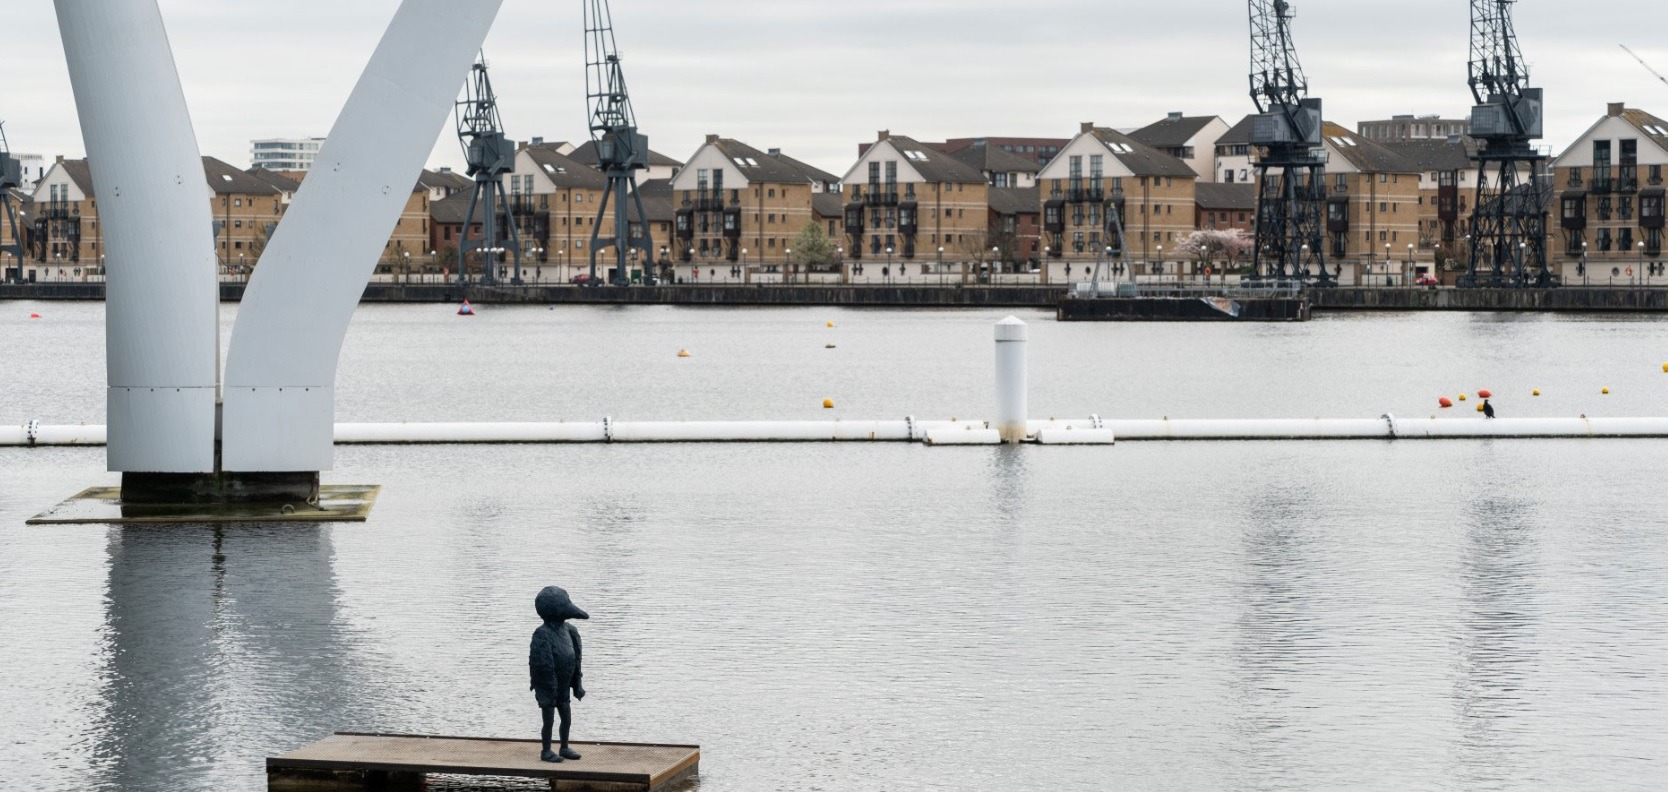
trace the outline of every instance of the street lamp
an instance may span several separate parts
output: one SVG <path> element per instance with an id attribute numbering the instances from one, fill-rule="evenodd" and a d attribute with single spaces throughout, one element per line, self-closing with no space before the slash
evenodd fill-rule
<path id="1" fill-rule="evenodd" d="M 1413 256 L 1414 258 L 1414 247 L 1413 243 L 1408 243 L 1406 247 L 1407 249 L 1407 259 L 1406 268 L 1403 274 L 1404 281 L 1410 277 L 1414 268 Z"/>
<path id="2" fill-rule="evenodd" d="M 1644 261 L 1643 262 L 1645 244 L 1642 240 L 1636 243 L 1636 248 L 1638 252 L 1638 268 L 1637 273 L 1638 283 L 1643 283 Z"/>
<path id="3" fill-rule="evenodd" d="M 938 271 L 941 287 L 944 283 L 943 258 L 944 247 L 938 246 L 937 251 L 937 258 L 936 267 Z"/>
<path id="4" fill-rule="evenodd" d="M 887 257 L 887 264 L 883 272 L 884 279 L 890 283 L 891 276 L 892 256 L 894 252 L 893 246 L 888 245 L 885 250 Z"/>
<path id="5" fill-rule="evenodd" d="M 792 265 L 791 260 L 791 248 L 784 247 L 784 265 L 783 282 L 791 282 Z"/>
<path id="6" fill-rule="evenodd" d="M 1162 274 L 1164 270 L 1164 266 L 1163 245 L 1161 244 L 1156 246 L 1158 256 L 1157 269 L 1158 274 Z"/>
<path id="7" fill-rule="evenodd" d="M 1588 243 L 1584 241 L 1582 243 L 1581 257 L 1579 267 L 1579 273 L 1582 277 L 1584 286 L 1588 285 L 1587 274 L 1587 265 Z"/>

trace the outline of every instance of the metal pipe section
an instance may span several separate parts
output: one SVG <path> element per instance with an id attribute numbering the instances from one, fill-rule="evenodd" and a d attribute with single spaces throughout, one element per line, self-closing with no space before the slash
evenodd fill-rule
<path id="1" fill-rule="evenodd" d="M 106 307 L 108 470 L 139 473 L 203 473 L 215 470 L 215 431 L 218 376 L 218 283 L 212 219 L 205 197 L 204 167 L 157 0 L 57 0 L 55 7 L 74 97 L 97 197 L 107 260 Z"/>
<path id="2" fill-rule="evenodd" d="M 1027 370 L 1028 326 L 1015 316 L 1008 316 L 995 325 L 996 359 L 995 373 L 996 381 L 996 430 L 1004 443 L 1022 443 L 1028 439 Z"/>
<path id="3" fill-rule="evenodd" d="M 619 422 L 607 417 L 601 421 L 538 423 L 344 423 L 335 425 L 336 445 L 414 444 L 804 442 L 931 442 L 938 445 L 993 444 L 999 440 L 988 422 L 895 420 L 867 421 L 773 421 Z M 1104 444 L 1116 441 L 1389 440 L 1527 438 L 1668 438 L 1668 418 L 1609 418 L 1399 419 L 1389 415 L 1376 419 L 1112 420 L 1092 419 L 1029 421 L 1026 430 L 1044 444 Z M 19 426 L 0 426 L 0 446 L 95 446 L 105 444 L 105 427 L 96 425 L 43 425 L 33 422 Z"/>

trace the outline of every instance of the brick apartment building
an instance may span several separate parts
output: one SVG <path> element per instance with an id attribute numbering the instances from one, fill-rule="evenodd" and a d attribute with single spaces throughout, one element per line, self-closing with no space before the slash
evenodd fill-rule
<path id="1" fill-rule="evenodd" d="M 783 154 L 780 149 L 762 150 L 735 139 L 710 134 L 670 184 L 675 208 L 674 236 L 675 260 L 690 264 L 731 269 L 755 268 L 774 273 L 790 261 L 792 242 L 812 221 L 823 227 L 829 220 L 816 211 L 816 196 L 838 194 L 838 177 Z"/>
<path id="2" fill-rule="evenodd" d="M 1409 272 L 1408 260 L 1418 255 L 1421 166 L 1383 145 L 1368 140 L 1338 124 L 1328 122 L 1323 125 L 1324 146 L 1327 156 L 1326 256 L 1328 264 L 1354 268 L 1360 276 Z"/>
<path id="3" fill-rule="evenodd" d="M 1664 204 L 1665 198 L 1664 167 L 1668 165 L 1668 121 L 1642 110 L 1627 107 L 1624 103 L 1611 103 L 1603 116 L 1551 163 L 1557 200 L 1553 203 L 1556 221 L 1549 224 L 1548 256 L 1567 283 L 1662 283 L 1668 280 L 1663 254 Z"/>
<path id="4" fill-rule="evenodd" d="M 990 246 L 990 186 L 983 172 L 947 153 L 908 137 L 882 131 L 841 180 L 845 191 L 845 256 L 857 265 L 890 268 L 918 263 L 920 273 L 929 274 L 940 257 L 938 250 L 942 246 L 945 264 L 987 260 Z"/>
<path id="5" fill-rule="evenodd" d="M 1194 230 L 1196 218 L 1196 174 L 1187 163 L 1115 130 L 1084 122 L 1081 131 L 1039 175 L 1046 258 L 1071 262 L 1093 262 L 1110 255 L 1144 263 L 1135 274 L 1164 273 L 1165 254 Z M 1120 224 L 1128 252 L 1120 249 L 1116 229 Z"/>

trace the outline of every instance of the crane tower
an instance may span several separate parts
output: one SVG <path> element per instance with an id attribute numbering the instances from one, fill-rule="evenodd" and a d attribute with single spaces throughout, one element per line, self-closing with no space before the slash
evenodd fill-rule
<path id="1" fill-rule="evenodd" d="M 1470 136 L 1478 142 L 1479 177 L 1473 209 L 1468 272 L 1457 281 L 1460 287 L 1547 287 L 1559 285 L 1547 266 L 1544 204 L 1549 188 L 1546 182 L 1547 157 L 1536 150 L 1532 142 L 1543 137 L 1543 89 L 1529 87 L 1529 74 L 1512 25 L 1511 0 L 1470 0 L 1471 26 L 1469 84 L 1477 105 L 1472 110 Z"/>
<path id="2" fill-rule="evenodd" d="M 1258 178 L 1256 241 L 1253 251 L 1253 278 L 1263 281 L 1333 286 L 1337 282 L 1326 268 L 1322 224 L 1326 197 L 1324 152 L 1322 148 L 1322 100 L 1308 96 L 1308 86 L 1290 33 L 1294 11 L 1286 0 L 1249 0 L 1251 43 L 1250 93 L 1260 113 L 1253 120 L 1251 143 L 1260 153 L 1255 165 Z"/>
<path id="3" fill-rule="evenodd" d="M 653 247 L 646 215 L 636 181 L 636 172 L 648 168 L 649 150 L 647 137 L 638 131 L 617 50 L 608 0 L 584 0 L 588 125 L 596 149 L 598 164 L 607 181 L 591 236 L 590 261 L 591 282 L 596 283 L 599 251 L 612 247 L 614 264 L 610 279 L 616 285 L 630 284 L 630 254 L 634 249 L 643 251 L 643 283 L 654 284 Z M 634 205 L 641 222 L 641 235 L 631 235 L 627 201 Z M 614 213 L 611 236 L 603 236 L 611 207 Z"/>
<path id="4" fill-rule="evenodd" d="M 457 133 L 465 154 L 469 174 L 475 182 L 459 245 L 458 270 L 460 285 L 468 282 L 468 257 L 471 250 L 470 229 L 475 220 L 477 207 L 481 209 L 481 238 L 473 248 L 480 251 L 482 284 L 498 283 L 497 267 L 505 252 L 510 253 L 515 264 L 511 284 L 521 285 L 520 245 L 503 184 L 503 175 L 514 171 L 516 145 L 505 136 L 483 53 L 472 67 L 464 98 L 456 103 Z"/>

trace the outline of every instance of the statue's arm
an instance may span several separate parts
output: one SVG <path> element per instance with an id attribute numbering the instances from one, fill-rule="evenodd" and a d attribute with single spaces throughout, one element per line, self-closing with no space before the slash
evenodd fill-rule
<path id="1" fill-rule="evenodd" d="M 582 684 L 582 649 L 580 636 L 578 630 L 571 624 L 567 626 L 571 638 L 575 659 L 572 686 L 574 694 L 582 700 L 585 695 Z"/>

